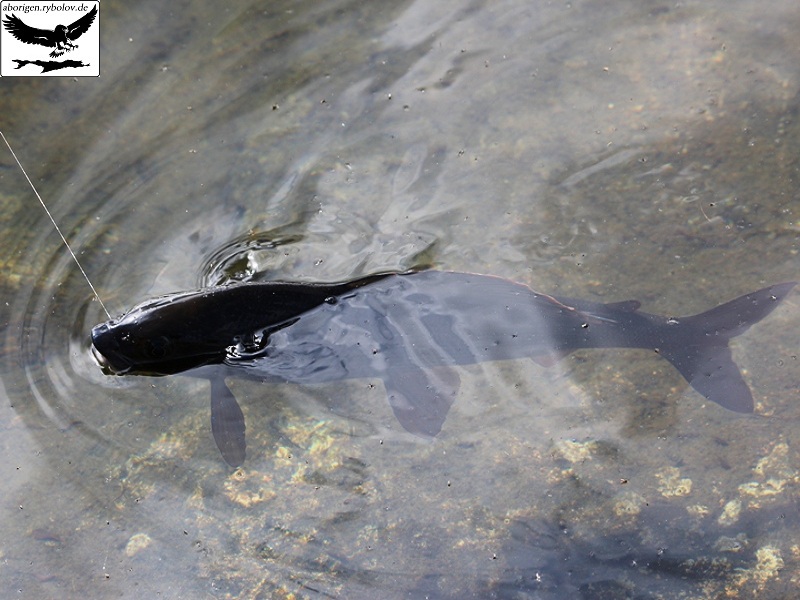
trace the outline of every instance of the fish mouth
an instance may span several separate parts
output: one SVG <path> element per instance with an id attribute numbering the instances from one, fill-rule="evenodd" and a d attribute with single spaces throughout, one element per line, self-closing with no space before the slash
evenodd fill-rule
<path id="1" fill-rule="evenodd" d="M 104 374 L 112 374 L 111 372 L 112 370 L 108 361 L 104 355 L 98 351 L 96 347 L 92 343 L 91 350 L 91 354 L 95 361 L 100 367 Z"/>
<path id="2" fill-rule="evenodd" d="M 132 367 L 132 363 L 118 353 L 117 349 L 118 345 L 110 333 L 110 328 L 108 324 L 104 323 L 96 326 L 92 330 L 91 334 L 92 346 L 92 354 L 95 360 L 102 370 L 104 374 L 111 375 L 122 375 L 130 371 Z"/>
<path id="3" fill-rule="evenodd" d="M 123 375 L 130 371 L 131 365 L 127 364 L 123 366 L 118 360 L 116 364 L 114 364 L 93 344 L 91 348 L 91 352 L 94 359 L 105 375 Z"/>

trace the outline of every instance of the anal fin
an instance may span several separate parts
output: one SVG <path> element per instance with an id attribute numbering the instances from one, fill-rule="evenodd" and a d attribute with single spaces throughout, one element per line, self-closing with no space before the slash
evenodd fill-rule
<path id="1" fill-rule="evenodd" d="M 553 367 L 561 360 L 572 352 L 568 350 L 562 351 L 558 351 L 554 350 L 547 353 L 539 354 L 531 356 L 533 361 L 540 366 L 547 368 Z"/>

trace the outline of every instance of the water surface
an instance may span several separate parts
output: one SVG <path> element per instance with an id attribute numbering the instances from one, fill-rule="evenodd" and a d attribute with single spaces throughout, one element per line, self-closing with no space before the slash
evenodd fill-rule
<path id="1" fill-rule="evenodd" d="M 508 2 L 284 2 L 220 7 L 219 3 L 103 5 L 101 78 L 4 79 L 0 87 L 2 127 L 113 314 L 153 295 L 237 279 L 343 280 L 375 271 L 425 265 L 504 276 L 550 293 L 599 301 L 638 298 L 648 312 L 687 315 L 773 282 L 798 279 L 798 51 L 794 39 L 800 20 L 793 2 L 751 2 Z M 0 520 L 0 571 L 6 596 L 62 597 L 65 589 L 81 597 L 420 598 L 658 598 L 738 596 L 788 597 L 800 572 L 798 493 L 798 295 L 734 343 L 734 354 L 755 394 L 756 416 L 743 417 L 702 401 L 666 362 L 641 351 L 584 351 L 547 370 L 527 360 L 484 364 L 460 370 L 462 387 L 440 435 L 430 444 L 404 434 L 394 420 L 379 381 L 357 381 L 313 387 L 269 386 L 230 380 L 247 416 L 249 457 L 234 474 L 218 456 L 210 433 L 207 382 L 189 378 L 115 378 L 103 376 L 87 350 L 90 326 L 106 319 L 8 154 L 0 154 L 2 379 L 0 417 L 4 489 Z"/>

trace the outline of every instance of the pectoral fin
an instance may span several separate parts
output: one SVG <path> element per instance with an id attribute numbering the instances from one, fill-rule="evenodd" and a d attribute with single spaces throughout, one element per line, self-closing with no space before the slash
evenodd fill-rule
<path id="1" fill-rule="evenodd" d="M 437 368 L 426 370 L 411 366 L 406 366 L 396 369 L 391 369 L 384 380 L 389 402 L 396 417 L 404 429 L 414 434 L 433 437 L 439 433 L 460 385 L 460 379 L 456 372 L 447 368 Z"/>
<path id="2" fill-rule="evenodd" d="M 245 426 L 244 415 L 235 398 L 225 383 L 224 377 L 211 380 L 211 420 L 212 432 L 216 443 L 226 463 L 233 467 L 238 467 L 244 462 L 246 453 Z"/>

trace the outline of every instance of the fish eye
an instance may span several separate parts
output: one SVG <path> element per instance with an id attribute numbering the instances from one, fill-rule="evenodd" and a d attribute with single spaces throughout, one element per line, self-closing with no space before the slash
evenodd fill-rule
<path id="1" fill-rule="evenodd" d="M 170 341 L 167 337 L 159 336 L 159 337 L 148 339 L 145 346 L 148 357 L 154 359 L 161 359 L 166 357 L 170 351 Z"/>

